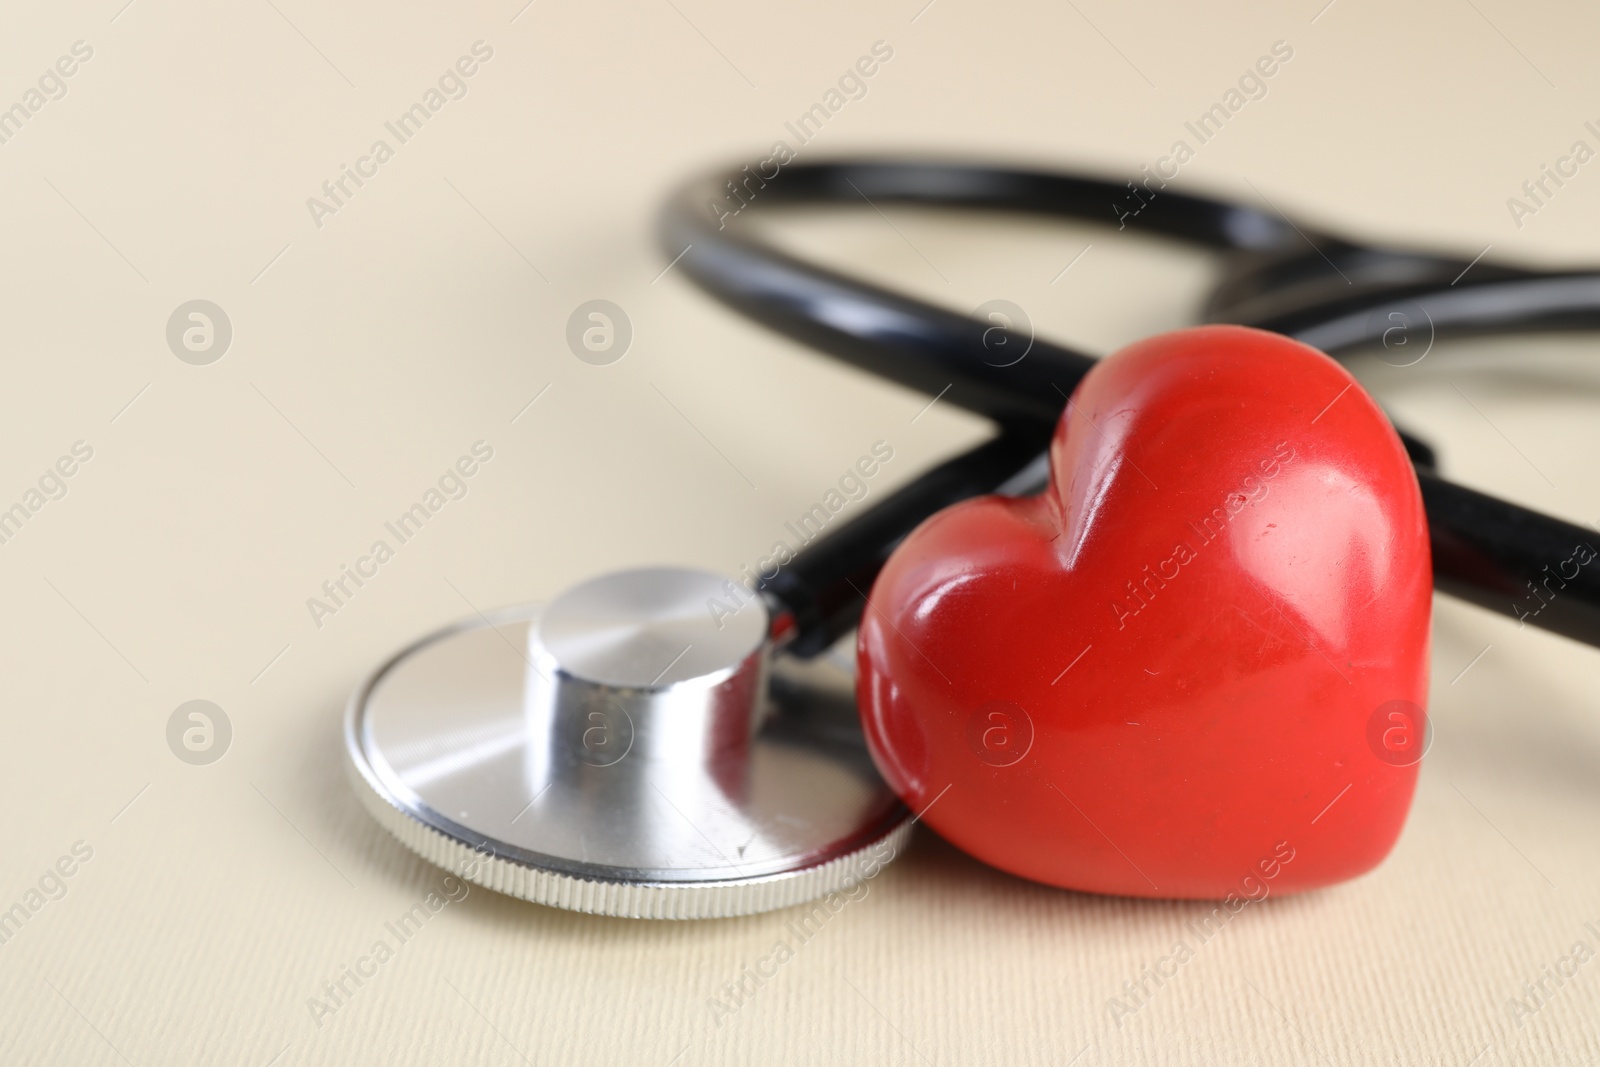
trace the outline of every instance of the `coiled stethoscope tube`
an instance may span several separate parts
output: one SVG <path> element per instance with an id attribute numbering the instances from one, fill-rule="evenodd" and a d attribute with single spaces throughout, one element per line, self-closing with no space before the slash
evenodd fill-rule
<path id="1" fill-rule="evenodd" d="M 750 214 L 794 205 L 903 203 L 917 206 L 1030 213 L 1123 226 L 1226 254 L 1225 275 L 1205 305 L 1204 319 L 1280 331 L 1339 358 L 1376 342 L 1391 313 L 1423 317 L 1438 336 L 1600 326 L 1600 272 L 1539 272 L 1430 254 L 1369 247 L 1298 225 L 1277 214 L 1218 200 L 1088 177 L 966 164 L 911 161 L 850 161 L 787 165 L 770 177 L 745 168 L 691 181 L 670 198 L 661 218 L 660 245 L 698 284 L 729 307 L 836 358 L 996 421 L 998 437 L 925 473 L 864 516 L 809 546 L 762 586 L 792 619 L 791 653 L 814 655 L 851 628 L 863 607 L 865 591 L 894 544 L 927 516 L 975 486 L 1024 492 L 1042 487 L 1045 469 L 1040 454 L 1071 390 L 1094 364 L 1093 356 L 1035 337 L 1024 359 L 1002 367 L 985 359 L 984 322 L 804 260 L 763 242 L 747 224 Z M 1593 531 L 1440 478 L 1430 446 L 1400 431 L 1418 476 L 1429 521 L 1436 585 L 1441 591 L 1588 644 L 1600 645 L 1600 570 L 1580 569 L 1538 613 L 1519 613 L 1516 605 Z"/>

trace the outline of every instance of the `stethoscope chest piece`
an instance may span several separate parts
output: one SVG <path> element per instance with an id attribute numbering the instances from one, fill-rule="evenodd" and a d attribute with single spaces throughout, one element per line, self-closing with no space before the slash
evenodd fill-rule
<path id="1" fill-rule="evenodd" d="M 580 584 L 548 603 L 482 616 L 421 640 L 380 668 L 354 695 L 347 715 L 346 740 L 356 790 L 378 822 L 424 858 L 492 889 L 535 902 L 591 913 L 642 918 L 715 918 L 773 910 L 839 891 L 876 873 L 910 834 L 909 814 L 877 774 L 860 733 L 850 671 L 826 657 L 804 663 L 771 653 L 768 614 L 757 599 L 728 614 L 707 609 L 728 599 L 725 579 L 703 571 L 659 568 L 612 573 Z"/>

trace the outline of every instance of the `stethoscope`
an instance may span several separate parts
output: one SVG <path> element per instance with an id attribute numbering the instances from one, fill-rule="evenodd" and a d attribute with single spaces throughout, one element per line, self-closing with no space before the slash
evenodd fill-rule
<path id="1" fill-rule="evenodd" d="M 726 576 L 672 566 L 620 572 L 586 580 L 546 603 L 476 617 L 417 642 L 380 667 L 352 697 L 345 726 L 352 779 L 367 808 L 387 830 L 428 860 L 499 892 L 573 910 L 630 917 L 701 918 L 749 914 L 837 895 L 872 877 L 901 850 L 917 818 L 876 773 L 857 720 L 848 656 L 827 655 L 857 624 L 876 575 L 899 542 L 934 512 L 977 495 L 1037 493 L 1049 473 L 1045 450 L 1068 394 L 1096 361 L 1002 320 L 963 315 L 808 262 L 763 241 L 748 217 L 783 206 L 904 204 L 1030 213 L 1106 223 L 1224 253 L 1224 275 L 1202 317 L 1282 333 L 1338 358 L 1381 344 L 1398 328 L 1410 344 L 1437 336 L 1600 325 L 1600 273 L 1537 271 L 1361 245 L 1302 227 L 1278 213 L 1128 182 L 965 164 L 868 160 L 741 169 L 688 183 L 666 205 L 660 246 L 697 284 L 734 309 L 838 359 L 995 421 L 994 438 L 927 471 L 762 574 L 754 588 Z M 1426 507 L 1437 588 L 1534 626 L 1600 646 L 1600 569 L 1553 577 L 1548 569 L 1595 533 L 1440 478 L 1430 446 L 1401 430 Z"/>

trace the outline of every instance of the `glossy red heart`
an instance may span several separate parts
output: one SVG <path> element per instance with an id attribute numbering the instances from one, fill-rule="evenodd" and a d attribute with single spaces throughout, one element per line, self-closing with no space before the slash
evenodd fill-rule
<path id="1" fill-rule="evenodd" d="M 978 859 L 1023 877 L 1076 890 L 1147 897 L 1248 899 L 1334 883 L 1374 868 L 1396 842 L 1413 794 L 1425 726 L 1432 567 L 1419 486 L 1397 435 L 1370 396 L 1331 358 L 1282 336 L 1234 326 L 1189 328 L 1137 343 L 1104 360 L 1079 384 L 1051 442 L 1051 485 L 1037 498 L 980 497 L 930 517 L 895 552 L 876 582 L 859 632 L 859 701 L 873 757 L 891 785 L 940 834 Z"/>

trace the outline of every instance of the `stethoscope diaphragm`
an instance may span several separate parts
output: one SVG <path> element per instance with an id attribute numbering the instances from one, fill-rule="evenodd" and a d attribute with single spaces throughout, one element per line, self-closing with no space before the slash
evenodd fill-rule
<path id="1" fill-rule="evenodd" d="M 804 662 L 772 653 L 767 609 L 754 597 L 731 615 L 708 610 L 708 602 L 727 603 L 726 579 L 703 571 L 658 568 L 614 573 L 582 583 L 548 603 L 481 616 L 422 639 L 379 668 L 355 693 L 347 713 L 346 738 L 353 781 L 366 807 L 393 836 L 430 861 L 504 894 L 577 911 L 640 918 L 715 918 L 777 909 L 838 891 L 869 877 L 898 852 L 911 830 L 910 815 L 874 769 L 858 724 L 851 671 L 830 656 Z"/>

